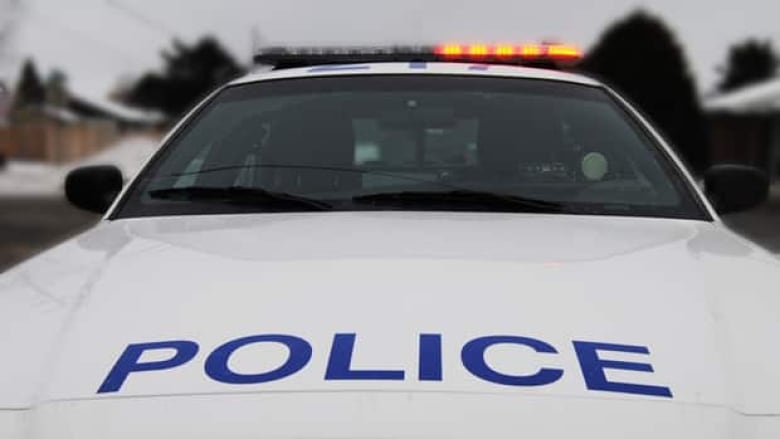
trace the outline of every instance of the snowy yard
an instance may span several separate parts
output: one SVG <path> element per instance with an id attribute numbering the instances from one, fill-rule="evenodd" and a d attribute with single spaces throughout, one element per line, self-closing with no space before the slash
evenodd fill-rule
<path id="1" fill-rule="evenodd" d="M 46 163 L 10 160 L 5 168 L 0 171 L 0 197 L 22 197 L 55 196 L 62 195 L 64 191 L 63 186 L 65 177 L 70 170 L 80 166 L 102 164 L 112 164 L 118 166 L 126 178 L 130 178 L 136 174 L 146 161 L 156 150 L 158 146 L 158 140 L 150 137 L 131 137 L 122 140 L 101 152 L 82 161 L 60 165 L 44 164 Z"/>

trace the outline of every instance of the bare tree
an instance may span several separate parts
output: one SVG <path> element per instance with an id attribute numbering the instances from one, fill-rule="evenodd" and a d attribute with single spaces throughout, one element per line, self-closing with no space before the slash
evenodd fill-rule
<path id="1" fill-rule="evenodd" d="M 9 57 L 9 48 L 12 42 L 11 40 L 20 15 L 22 0 L 0 0 L 0 125 L 5 125 L 10 105 L 10 93 L 2 75 L 3 68 Z M 0 153 L 0 168 L 5 161 Z"/>
<path id="2" fill-rule="evenodd" d="M 22 0 L 0 0 L 0 63 L 2 63 L 8 54 L 8 48 L 12 42 L 12 38 L 20 17 L 22 8 Z"/>

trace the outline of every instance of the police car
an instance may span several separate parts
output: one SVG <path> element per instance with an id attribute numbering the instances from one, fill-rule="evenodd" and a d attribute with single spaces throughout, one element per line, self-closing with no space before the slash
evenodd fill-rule
<path id="1" fill-rule="evenodd" d="M 0 276 L 0 437 L 12 439 L 173 438 L 375 439 L 438 438 L 780 438 L 780 265 L 770 254 L 728 230 L 717 215 L 750 207 L 766 198 L 766 179 L 759 171 L 736 165 L 720 165 L 706 172 L 703 192 L 659 133 L 619 95 L 594 79 L 556 68 L 576 60 L 578 51 L 566 45 L 447 45 L 436 47 L 266 49 L 256 57 L 262 68 L 219 89 L 181 121 L 142 171 L 124 187 L 119 170 L 105 166 L 74 170 L 65 183 L 68 197 L 77 206 L 106 214 L 94 228 Z"/>

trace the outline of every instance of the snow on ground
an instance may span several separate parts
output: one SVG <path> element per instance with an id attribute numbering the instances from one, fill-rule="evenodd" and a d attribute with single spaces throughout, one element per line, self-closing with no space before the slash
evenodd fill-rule
<path id="1" fill-rule="evenodd" d="M 30 162 L 10 160 L 5 167 L 0 172 L 0 196 L 6 197 L 11 196 L 17 196 L 22 197 L 44 195 L 55 195 L 62 192 L 61 186 L 64 175 L 59 167 L 53 165 L 35 162 Z"/>
<path id="2" fill-rule="evenodd" d="M 69 171 L 80 166 L 104 164 L 111 164 L 118 167 L 126 178 L 132 178 L 140 169 L 146 161 L 156 150 L 158 146 L 158 139 L 138 136 L 122 139 L 115 144 L 98 153 L 83 160 L 62 165 L 55 165 L 39 162 L 16 160 L 10 160 L 5 168 L 0 169 L 0 197 L 59 196 L 63 194 L 65 177 Z"/>
<path id="3" fill-rule="evenodd" d="M 159 140 L 151 137 L 131 137 L 119 141 L 114 145 L 106 149 L 75 164 L 71 164 L 67 165 L 68 170 L 81 166 L 92 165 L 103 165 L 108 164 L 117 166 L 122 172 L 123 176 L 127 179 L 133 178 L 147 160 L 157 149 L 159 145 Z"/>

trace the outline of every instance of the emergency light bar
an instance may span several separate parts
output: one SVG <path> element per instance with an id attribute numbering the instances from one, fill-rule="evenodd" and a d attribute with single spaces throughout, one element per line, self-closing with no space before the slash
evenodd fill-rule
<path id="1" fill-rule="evenodd" d="M 582 56 L 580 50 L 574 46 L 561 44 L 530 44 L 518 45 L 500 44 L 496 45 L 474 44 L 469 45 L 457 44 L 445 44 L 434 46 L 399 46 L 377 47 L 361 46 L 345 47 L 271 47 L 262 49 L 254 55 L 255 64 L 270 65 L 276 69 L 333 64 L 367 63 L 378 62 L 455 62 L 520 65 L 550 68 L 560 68 L 576 63 Z"/>

